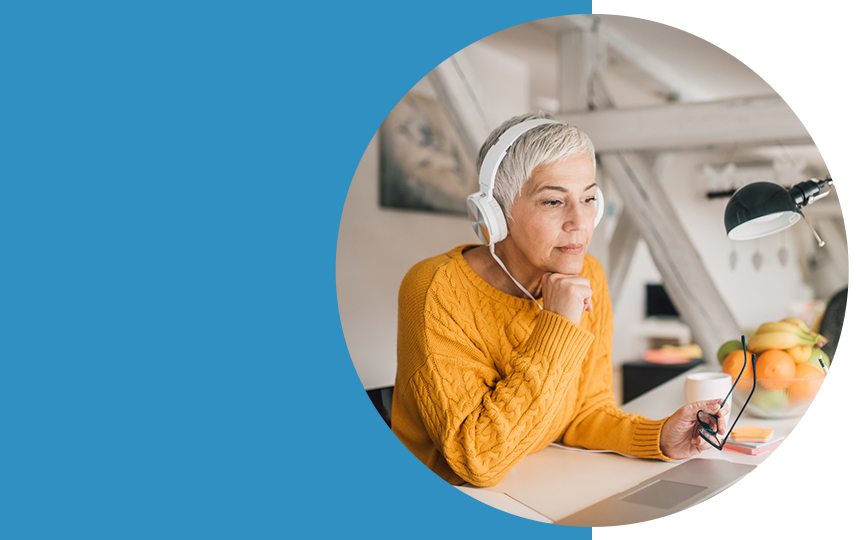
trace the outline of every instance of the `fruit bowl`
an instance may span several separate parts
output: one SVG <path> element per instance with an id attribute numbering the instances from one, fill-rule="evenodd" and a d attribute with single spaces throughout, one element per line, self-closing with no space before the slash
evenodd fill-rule
<path id="1" fill-rule="evenodd" d="M 790 418 L 804 414 L 824 381 L 824 377 L 812 377 L 810 378 L 776 379 L 757 379 L 757 384 L 744 413 L 760 418 Z M 740 381 L 734 391 L 735 402 L 731 408 L 738 412 L 746 401 L 752 389 L 752 379 Z"/>

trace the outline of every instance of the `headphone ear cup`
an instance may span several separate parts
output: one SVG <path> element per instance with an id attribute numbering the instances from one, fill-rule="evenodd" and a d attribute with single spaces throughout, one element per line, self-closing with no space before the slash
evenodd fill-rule
<path id="1" fill-rule="evenodd" d="M 603 216 L 605 206 L 605 202 L 602 190 L 598 186 L 596 189 L 596 216 L 594 224 L 595 228 L 601 220 Z"/>
<path id="2" fill-rule="evenodd" d="M 486 194 L 479 192 L 469 196 L 467 200 L 467 208 L 472 227 L 481 242 L 487 245 L 494 244 L 504 239 L 507 235 L 507 223 L 503 212 L 497 201 L 492 198 L 488 198 Z"/>
<path id="3" fill-rule="evenodd" d="M 479 200 L 484 194 L 478 193 L 474 193 L 468 197 L 466 205 L 471 225 L 475 233 L 481 242 L 485 244 L 488 243 L 487 239 L 489 235 L 487 228 L 486 221 L 483 216 L 483 213 L 480 207 Z"/>
<path id="4" fill-rule="evenodd" d="M 490 243 L 495 244 L 506 238 L 507 234 L 507 222 L 504 213 L 496 200 L 492 197 L 486 200 L 490 206 L 494 223 L 492 231 L 491 229 Z"/>

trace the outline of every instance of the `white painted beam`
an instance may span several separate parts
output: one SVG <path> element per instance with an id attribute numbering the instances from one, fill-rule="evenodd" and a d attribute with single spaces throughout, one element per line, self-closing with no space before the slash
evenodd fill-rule
<path id="1" fill-rule="evenodd" d="M 603 25 L 601 33 L 610 50 L 623 58 L 646 75 L 666 88 L 670 89 L 681 101 L 708 101 L 714 98 L 713 94 L 693 79 L 673 67 L 628 38 L 622 33 Z"/>
<path id="2" fill-rule="evenodd" d="M 659 58 L 622 33 L 602 23 L 602 19 L 595 15 L 569 15 L 542 20 L 537 22 L 559 33 L 574 29 L 585 29 L 596 28 L 603 46 L 608 50 L 611 56 L 619 58 L 617 68 L 639 82 L 643 86 L 671 100 L 694 101 L 707 101 L 713 99 L 713 94 L 695 81 Z"/>
<path id="3" fill-rule="evenodd" d="M 589 110 L 593 105 L 592 101 L 594 92 L 594 78 L 597 68 L 597 47 L 596 36 L 588 29 L 571 29 L 559 33 L 560 60 L 559 79 L 559 97 L 561 110 L 566 112 L 583 111 Z"/>
<path id="4" fill-rule="evenodd" d="M 454 127 L 459 132 L 468 152 L 470 163 L 475 163 L 479 149 L 491 131 L 485 96 L 471 67 L 463 54 L 459 53 L 446 60 L 428 74 L 428 78 L 434 88 L 440 103 Z"/>
<path id="5" fill-rule="evenodd" d="M 608 267 L 609 265 L 608 278 L 610 296 L 615 303 L 621 293 L 626 276 L 636 250 L 640 235 L 633 219 L 627 211 L 623 210 L 617 221 L 609 246 Z"/>
<path id="6" fill-rule="evenodd" d="M 623 211 L 628 214 L 640 235 L 646 242 L 656 265 L 663 279 L 665 288 L 679 311 L 682 319 L 692 330 L 695 341 L 702 347 L 707 362 L 717 364 L 716 354 L 720 345 L 726 341 L 740 337 L 740 328 L 715 286 L 690 239 L 673 209 L 665 192 L 648 167 L 639 156 L 631 153 L 618 152 L 601 157 L 601 162 L 620 191 L 625 202 Z"/>
<path id="7" fill-rule="evenodd" d="M 813 143 L 809 133 L 788 105 L 779 96 L 767 96 L 698 103 L 672 103 L 667 105 L 632 109 L 614 109 L 577 113 L 561 113 L 556 117 L 578 127 L 589 135 L 599 153 L 641 150 L 668 151 L 726 147 Z"/>

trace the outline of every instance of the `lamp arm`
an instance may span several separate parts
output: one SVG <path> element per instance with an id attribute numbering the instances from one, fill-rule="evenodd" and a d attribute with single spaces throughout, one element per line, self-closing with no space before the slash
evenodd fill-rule
<path id="1" fill-rule="evenodd" d="M 819 247 L 823 247 L 825 245 L 825 241 L 823 241 L 803 213 L 801 209 L 797 210 L 813 234 L 817 242 Z"/>

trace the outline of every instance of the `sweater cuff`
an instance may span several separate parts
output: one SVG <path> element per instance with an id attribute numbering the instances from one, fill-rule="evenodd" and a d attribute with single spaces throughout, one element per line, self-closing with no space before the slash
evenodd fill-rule
<path id="1" fill-rule="evenodd" d="M 581 328 L 563 316 L 544 310 L 539 315 L 534 329 L 525 346 L 526 350 L 540 353 L 549 359 L 564 358 L 584 358 L 594 340 L 594 335 L 590 332 Z"/>
<path id="2" fill-rule="evenodd" d="M 668 419 L 668 417 L 661 420 L 650 420 L 646 418 L 639 418 L 636 422 L 636 426 L 631 443 L 631 449 L 630 454 L 638 457 L 671 461 L 671 458 L 662 453 L 660 446 L 660 437 L 663 426 Z"/>

